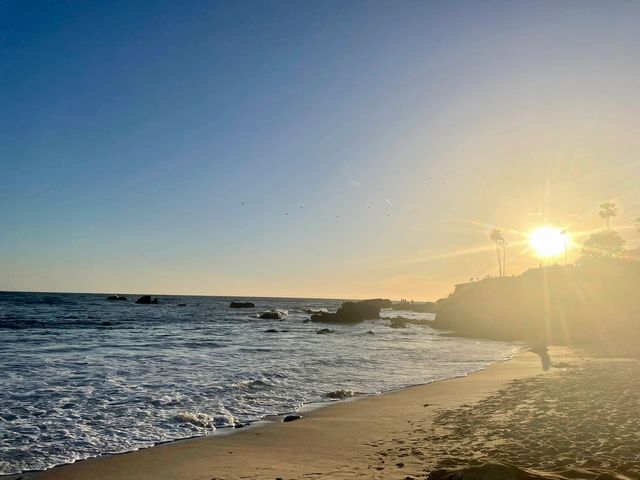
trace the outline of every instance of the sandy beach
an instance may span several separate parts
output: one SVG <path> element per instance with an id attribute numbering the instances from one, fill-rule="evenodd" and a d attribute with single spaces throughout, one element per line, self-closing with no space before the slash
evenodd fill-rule
<path id="1" fill-rule="evenodd" d="M 226 435 L 218 435 L 170 443 L 130 453 L 87 460 L 41 472 L 13 477 L 27 479 L 221 479 L 414 478 L 446 478 L 433 471 L 494 462 L 520 467 L 512 478 L 640 478 L 639 420 L 637 416 L 640 390 L 637 361 L 625 359 L 594 359 L 560 347 L 550 350 L 554 367 L 543 371 L 539 356 L 525 351 L 512 359 L 467 376 L 353 401 L 341 402 L 305 413 L 301 419 L 285 423 L 279 420 Z"/>
<path id="2" fill-rule="evenodd" d="M 362 1 L 230 0 L 170 2 L 0 0 L 0 364 L 0 480 L 315 480 L 323 479 L 460 480 L 640 480 L 640 134 L 640 1 Z"/>

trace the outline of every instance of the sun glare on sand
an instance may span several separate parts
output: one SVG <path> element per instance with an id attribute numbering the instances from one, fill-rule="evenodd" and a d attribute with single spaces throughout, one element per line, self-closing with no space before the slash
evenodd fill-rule
<path id="1" fill-rule="evenodd" d="M 545 226 L 536 229 L 529 234 L 529 242 L 530 246 L 537 256 L 542 258 L 551 257 L 556 257 L 564 254 L 568 239 L 564 231 L 554 227 L 549 226 Z"/>

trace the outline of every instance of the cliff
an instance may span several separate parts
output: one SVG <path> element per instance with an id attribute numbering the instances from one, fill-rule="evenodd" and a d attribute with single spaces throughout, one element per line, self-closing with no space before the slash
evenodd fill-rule
<path id="1" fill-rule="evenodd" d="M 640 262 L 620 259 L 593 259 L 580 265 L 556 266 L 532 269 L 516 277 L 495 278 L 456 286 L 455 292 L 439 303 L 435 327 L 454 331 L 460 335 L 503 340 L 522 340 L 534 343 L 575 344 L 588 344 L 614 342 L 640 342 Z"/>

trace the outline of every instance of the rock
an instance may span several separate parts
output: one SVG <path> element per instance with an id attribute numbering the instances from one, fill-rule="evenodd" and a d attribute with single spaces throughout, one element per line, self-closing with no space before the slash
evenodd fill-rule
<path id="1" fill-rule="evenodd" d="M 408 323 L 409 324 L 413 322 L 409 319 L 404 317 L 397 317 L 390 319 L 390 325 L 388 325 L 392 328 L 403 328 L 407 327 Z"/>
<path id="2" fill-rule="evenodd" d="M 389 326 L 391 328 L 406 328 L 407 326 L 407 324 L 403 323 L 397 323 L 391 322 Z"/>
<path id="3" fill-rule="evenodd" d="M 369 335 L 374 335 L 374 332 L 370 330 L 365 333 Z"/>
<path id="4" fill-rule="evenodd" d="M 332 313 L 322 312 L 320 313 L 311 315 L 310 320 L 313 322 L 325 322 L 329 323 L 338 321 L 335 313 Z"/>
<path id="5" fill-rule="evenodd" d="M 310 320 L 314 322 L 337 323 L 358 323 L 367 320 L 380 318 L 380 308 L 375 304 L 364 301 L 362 302 L 344 302 L 336 313 L 328 313 L 324 312 L 312 315 Z"/>
<path id="6" fill-rule="evenodd" d="M 324 329 L 317 330 L 316 333 L 317 334 L 324 334 L 333 333 L 336 331 L 326 328 L 322 328 Z"/>
<path id="7" fill-rule="evenodd" d="M 528 472 L 514 466 L 495 463 L 486 463 L 479 466 L 471 466 L 453 469 L 446 469 L 433 471 L 428 475 L 427 480 L 552 480 L 553 477 L 548 477 Z"/>
<path id="8" fill-rule="evenodd" d="M 280 312 L 274 311 L 268 311 L 270 312 L 265 312 L 259 315 L 260 320 L 261 319 L 266 319 L 279 320 L 284 318 Z"/>
<path id="9" fill-rule="evenodd" d="M 436 313 L 438 305 L 436 302 L 431 302 L 413 303 L 405 301 L 393 304 L 391 308 L 397 310 L 412 311 L 418 313 Z"/>
<path id="10" fill-rule="evenodd" d="M 152 299 L 150 295 L 146 295 L 141 297 L 135 302 L 138 304 L 148 304 L 146 305 L 153 304 L 158 304 L 158 299 L 156 298 Z"/>
<path id="11" fill-rule="evenodd" d="M 180 307 L 185 307 L 188 305 L 185 303 L 178 303 L 177 306 Z"/>
<path id="12" fill-rule="evenodd" d="M 419 325 L 427 325 L 433 323 L 431 320 L 412 319 L 399 316 L 394 318 L 389 319 L 390 321 L 390 327 L 395 328 L 403 328 L 410 324 Z"/>
<path id="13" fill-rule="evenodd" d="M 336 313 L 339 319 L 344 319 L 341 321 L 357 321 L 355 322 L 371 319 L 376 319 L 380 318 L 380 307 L 372 303 L 362 302 L 345 302 Z"/>
<path id="14" fill-rule="evenodd" d="M 126 297 L 118 295 L 113 295 L 108 297 L 107 296 L 107 300 L 112 301 L 128 301 Z"/>
<path id="15" fill-rule="evenodd" d="M 269 329 L 264 331 L 266 332 L 264 333 L 278 333 L 278 330 L 274 329 Z"/>
<path id="16" fill-rule="evenodd" d="M 289 422 L 297 420 L 303 417 L 300 416 L 302 415 L 288 415 L 284 417 L 283 422 Z"/>
<path id="17" fill-rule="evenodd" d="M 380 309 L 388 308 L 392 308 L 393 307 L 393 303 L 388 299 L 376 298 L 378 299 L 371 299 L 363 300 L 361 303 L 369 304 L 375 306 L 376 306 Z"/>
<path id="18" fill-rule="evenodd" d="M 230 304 L 230 308 L 255 308 L 255 304 L 251 302 L 238 302 L 232 301 Z"/>

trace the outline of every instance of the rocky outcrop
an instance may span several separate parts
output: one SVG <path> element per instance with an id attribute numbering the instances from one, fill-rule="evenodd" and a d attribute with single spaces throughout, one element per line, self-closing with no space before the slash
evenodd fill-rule
<path id="1" fill-rule="evenodd" d="M 366 301 L 360 302 L 344 302 L 336 313 L 332 313 L 322 312 L 311 316 L 311 321 L 315 322 L 336 323 L 358 323 L 365 320 L 380 319 L 380 307 L 373 303 Z"/>
<path id="2" fill-rule="evenodd" d="M 392 308 L 396 310 L 408 311 L 412 311 L 418 313 L 436 313 L 438 305 L 436 302 L 424 302 L 418 303 L 408 302 L 404 301 L 404 302 L 395 303 Z"/>
<path id="3" fill-rule="evenodd" d="M 255 308 L 255 304 L 251 302 L 238 302 L 232 301 L 229 307 L 232 308 Z"/>
<path id="4" fill-rule="evenodd" d="M 112 295 L 108 297 L 107 296 L 107 300 L 112 301 L 128 301 L 128 299 L 126 297 L 118 295 Z"/>
<path id="5" fill-rule="evenodd" d="M 388 299 L 377 298 L 375 299 L 370 299 L 364 300 L 360 303 L 363 303 L 372 305 L 376 306 L 380 309 L 390 308 L 394 307 L 392 301 Z"/>
<path id="6" fill-rule="evenodd" d="M 136 300 L 137 305 L 138 304 L 143 304 L 148 305 L 153 304 L 157 304 L 159 303 L 157 298 L 152 298 L 152 297 L 148 295 L 144 295 Z"/>
<path id="7" fill-rule="evenodd" d="M 267 311 L 269 312 L 264 312 L 259 315 L 260 320 L 261 319 L 280 320 L 284 318 L 284 317 L 280 312 L 276 311 Z"/>
<path id="8" fill-rule="evenodd" d="M 531 269 L 516 277 L 493 278 L 457 285 L 455 291 L 447 298 L 439 302 L 436 318 L 432 327 L 456 332 L 462 336 L 500 340 L 522 340 L 534 345 L 555 344 L 588 344 L 609 349 L 613 345 L 617 350 L 624 344 L 637 350 L 637 339 L 640 334 L 640 297 L 637 292 L 640 281 L 640 262 L 618 259 L 603 259 L 597 262 L 581 265 L 555 266 Z"/>
<path id="9" fill-rule="evenodd" d="M 389 327 L 396 328 L 403 328 L 410 324 L 417 325 L 429 325 L 434 323 L 430 320 L 418 319 L 413 319 L 399 316 L 397 317 L 389 319 L 390 323 Z"/>

